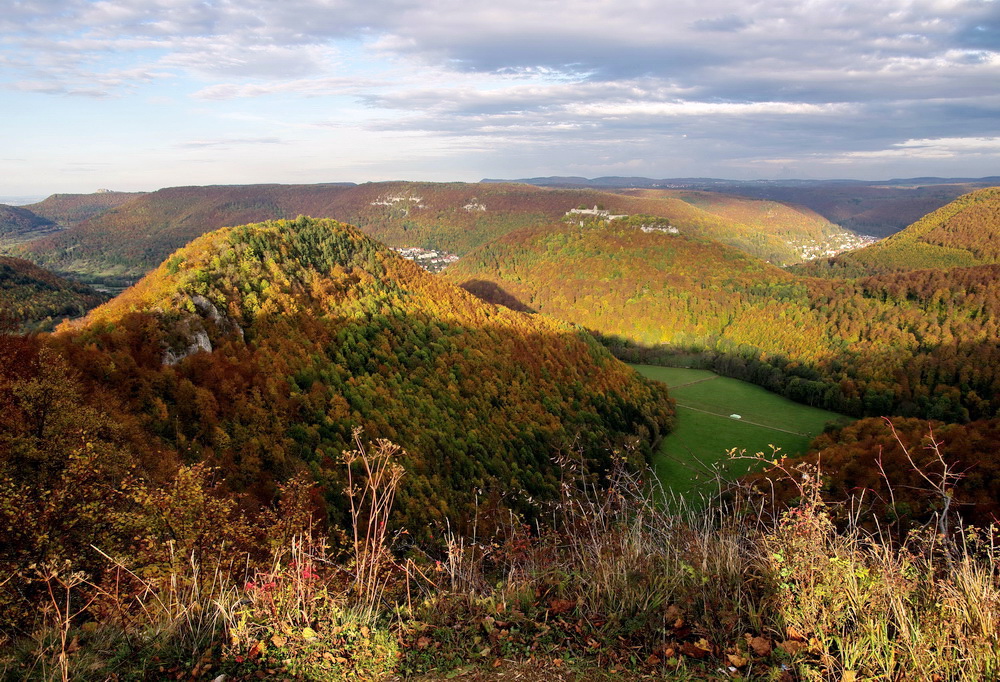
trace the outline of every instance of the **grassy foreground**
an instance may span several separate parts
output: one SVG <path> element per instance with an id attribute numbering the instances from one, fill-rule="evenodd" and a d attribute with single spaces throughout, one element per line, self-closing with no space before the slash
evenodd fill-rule
<path id="1" fill-rule="evenodd" d="M 33 634 L 0 646 L 0 676 L 20 680 L 284 679 L 293 680 L 585 679 L 599 669 L 603 679 L 723 680 L 985 680 L 1000 675 L 1000 558 L 992 533 L 968 529 L 958 536 L 946 518 L 945 534 L 916 533 L 900 544 L 852 525 L 838 530 L 819 494 L 822 482 L 807 470 L 793 472 L 802 506 L 773 517 L 755 512 L 757 501 L 737 495 L 730 506 L 669 513 L 651 499 L 639 477 L 618 468 L 598 488 L 567 460 L 562 498 L 546 513 L 547 523 L 528 526 L 514 517 L 487 537 L 459 537 L 444 528 L 439 552 L 401 551 L 385 528 L 401 472 L 392 460 L 397 450 L 385 441 L 351 454 L 369 474 L 354 480 L 353 530 L 338 541 L 313 534 L 307 522 L 263 562 L 247 556 L 194 554 L 139 572 L 123 569 L 113 581 L 95 584 L 68 564 L 37 566 L 36 582 L 44 587 Z"/>
<path id="2" fill-rule="evenodd" d="M 681 494 L 707 490 L 717 485 L 716 473 L 729 480 L 747 472 L 750 463 L 744 460 L 729 460 L 727 453 L 734 448 L 752 453 L 759 452 L 771 453 L 773 446 L 787 456 L 805 453 L 811 441 L 831 422 L 846 422 L 849 418 L 836 413 L 796 403 L 753 384 L 720 376 L 708 370 L 633 364 L 633 368 L 648 378 L 666 383 L 678 407 L 675 428 L 663 441 L 652 465 L 659 480 L 668 491 Z"/>

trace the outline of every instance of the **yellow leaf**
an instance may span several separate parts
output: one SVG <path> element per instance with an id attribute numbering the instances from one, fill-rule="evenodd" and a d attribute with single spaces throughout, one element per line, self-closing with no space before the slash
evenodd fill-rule
<path id="1" fill-rule="evenodd" d="M 728 654 L 727 657 L 730 664 L 731 665 L 736 668 L 740 668 L 744 666 L 748 663 L 748 658 L 734 654 Z"/>
<path id="2" fill-rule="evenodd" d="M 302 631 L 302 637 L 307 640 L 311 640 L 316 639 L 318 635 L 315 630 L 310 627 L 305 627 Z"/>

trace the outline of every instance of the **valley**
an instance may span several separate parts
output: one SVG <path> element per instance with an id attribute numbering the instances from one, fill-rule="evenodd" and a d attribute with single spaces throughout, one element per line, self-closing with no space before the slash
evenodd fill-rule
<path id="1" fill-rule="evenodd" d="M 750 460 L 730 460 L 729 452 L 743 450 L 748 457 L 761 452 L 770 460 L 778 456 L 794 457 L 806 454 L 813 440 L 828 427 L 843 426 L 853 421 L 846 416 L 796 403 L 752 384 L 719 376 L 712 371 L 647 365 L 630 365 L 644 376 L 666 384 L 677 408 L 676 423 L 652 459 L 652 468 L 666 492 L 687 497 L 702 493 L 712 496 L 729 482 L 750 470 Z"/>
<path id="2" fill-rule="evenodd" d="M 70 665 L 110 675 L 126 656 L 181 676 L 213 666 L 238 679 L 274 670 L 305 679 L 381 679 L 545 660 L 666 675 L 727 660 L 735 671 L 820 670 L 841 651 L 828 633 L 838 618 L 938 623 L 953 578 L 935 543 L 950 543 L 951 523 L 989 524 L 1000 511 L 1000 268 L 992 247 L 1000 232 L 995 189 L 966 194 L 876 244 L 796 205 L 689 188 L 550 189 L 511 184 L 347 183 L 173 188 L 138 194 L 59 195 L 1 215 L 0 247 L 13 254 L 0 262 L 0 565 L 13 589 L 0 589 L 0 637 L 26 647 L 54 621 L 24 627 L 45 596 L 63 588 L 82 615 L 59 621 L 81 646 L 37 645 Z M 790 594 L 781 584 L 809 580 L 833 594 L 847 593 L 842 581 L 862 573 L 905 607 L 905 615 L 843 607 L 803 617 L 812 589 Z M 962 662 L 928 662 L 934 669 L 982 671 L 991 662 L 989 635 L 970 628 Z M 932 601 L 901 595 L 898 563 L 920 562 Z M 211 616 L 196 665 L 185 658 L 192 612 Z M 0 663 L 27 675 L 32 664 L 19 648 Z M 981 582 L 992 577 L 971 553 L 963 559 Z M 214 562 L 213 585 L 199 587 L 199 572 Z M 145 606 L 150 594 L 184 612 Z M 105 295 L 65 274 L 117 292 Z M 810 649 L 787 629 L 810 633 Z M 843 635 L 867 647 L 859 630 Z"/>
<path id="3" fill-rule="evenodd" d="M 717 240 L 775 264 L 790 264 L 864 243 L 864 239 L 803 206 L 702 191 L 560 189 L 513 184 L 431 183 L 386 182 L 361 184 L 265 185 L 168 188 L 148 193 L 105 192 L 92 195 L 56 195 L 36 204 L 5 209 L 9 215 L 0 213 L 0 251 L 91 283 L 122 290 L 192 239 L 213 229 L 264 220 L 293 218 L 299 215 L 336 219 L 358 226 L 362 231 L 394 248 L 417 248 L 461 255 L 511 232 L 562 219 L 569 211 L 598 207 L 609 214 L 650 217 L 666 221 L 686 235 Z"/>
<path id="4" fill-rule="evenodd" d="M 0 16 L 0 682 L 986 682 L 1000 675 L 1000 0 L 509 2 L 357 0 L 13 0 Z"/>

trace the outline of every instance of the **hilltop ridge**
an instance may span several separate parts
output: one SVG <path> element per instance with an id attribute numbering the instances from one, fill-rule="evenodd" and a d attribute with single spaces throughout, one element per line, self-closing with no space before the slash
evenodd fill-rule
<path id="1" fill-rule="evenodd" d="M 836 256 L 828 261 L 821 261 L 800 268 L 802 272 L 824 276 L 847 277 L 934 268 L 968 267 L 1000 262 L 1000 187 L 990 187 L 968 193 L 924 216 L 901 231 L 869 247 Z"/>
<path id="2" fill-rule="evenodd" d="M 160 407 L 154 411 L 142 400 L 134 405 L 150 433 L 167 434 L 165 446 L 221 465 L 232 485 L 258 491 L 307 465 L 333 490 L 331 463 L 352 444 L 352 429 L 362 426 L 370 438 L 387 437 L 407 450 L 407 476 L 400 500 L 403 518 L 419 524 L 462 516 L 474 501 L 473 487 L 497 492 L 522 489 L 537 497 L 552 493 L 556 475 L 549 454 L 574 442 L 590 457 L 605 458 L 608 445 L 630 443 L 637 458 L 646 457 L 670 424 L 672 408 L 664 390 L 636 375 L 587 335 L 562 324 L 491 306 L 407 261 L 354 228 L 337 221 L 302 218 L 221 229 L 196 239 L 127 291 L 59 331 L 56 339 L 85 374 L 110 386 L 139 384 L 132 394 L 156 394 Z M 524 507 L 524 499 L 503 502 Z"/>
<path id="3" fill-rule="evenodd" d="M 616 213 L 630 215 L 646 214 L 664 218 L 688 233 L 711 237 L 773 262 L 788 263 L 801 260 L 805 248 L 843 239 L 846 232 L 812 212 L 776 202 L 729 196 L 713 199 L 703 193 L 675 195 L 668 192 L 618 193 L 589 189 L 554 189 L 508 184 L 389 182 L 359 184 L 214 186 L 168 188 L 141 195 L 100 194 L 91 199 L 53 197 L 32 207 L 67 229 L 39 236 L 27 243 L 7 244 L 8 253 L 86 280 L 124 286 L 136 280 L 177 249 L 201 234 L 224 226 L 307 215 L 333 218 L 358 225 L 363 231 L 391 246 L 430 249 L 461 255 L 478 246 L 511 231 L 562 218 L 570 209 L 601 206 Z"/>
<path id="4" fill-rule="evenodd" d="M 108 298 L 85 285 L 62 278 L 27 261 L 19 259 L 0 256 L 0 324 L 27 331 L 47 330 L 66 318 L 79 317 Z"/>
<path id="5" fill-rule="evenodd" d="M 895 273 L 849 281 L 798 276 L 717 242 L 658 231 L 646 232 L 628 221 L 593 219 L 583 225 L 564 222 L 514 232 L 481 247 L 446 270 L 443 276 L 495 302 L 523 307 L 583 326 L 597 334 L 623 358 L 701 364 L 726 375 L 751 381 L 798 401 L 857 416 L 895 414 L 959 421 L 992 417 L 1000 406 L 1000 348 L 997 344 L 1000 309 L 999 265 Z"/>

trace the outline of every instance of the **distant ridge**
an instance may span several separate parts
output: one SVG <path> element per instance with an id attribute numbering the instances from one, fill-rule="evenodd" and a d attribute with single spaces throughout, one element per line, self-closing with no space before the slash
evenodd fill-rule
<path id="1" fill-rule="evenodd" d="M 26 331 L 38 331 L 51 329 L 57 323 L 67 318 L 79 317 L 106 300 L 106 296 L 82 284 L 64 279 L 27 261 L 15 258 L 0 257 L 0 327 L 9 324 Z"/>
<path id="2" fill-rule="evenodd" d="M 580 176 L 543 176 L 534 178 L 504 179 L 483 178 L 482 183 L 520 183 L 541 186 L 612 187 L 645 187 L 649 188 L 686 186 L 695 189 L 706 185 L 721 186 L 781 186 L 793 187 L 838 185 L 877 186 L 904 186 L 962 184 L 978 184 L 984 186 L 1000 184 L 1000 176 L 949 178 L 932 176 L 871 181 L 845 178 L 841 179 L 764 179 L 742 180 L 702 177 L 684 177 L 655 179 L 641 176 L 604 176 L 590 179 Z"/>
<path id="3" fill-rule="evenodd" d="M 83 221 L 102 214 L 145 194 L 141 192 L 119 192 L 107 190 L 100 190 L 91 194 L 54 194 L 41 201 L 24 207 L 64 228 L 70 228 Z"/>
<path id="4" fill-rule="evenodd" d="M 1000 187 L 992 187 L 971 192 L 924 216 L 903 230 L 872 246 L 799 267 L 803 273 L 839 277 L 854 277 L 932 268 L 966 267 L 1000 263 Z"/>
<path id="5" fill-rule="evenodd" d="M 681 189 L 714 191 L 754 198 L 785 202 L 810 209 L 843 228 L 861 234 L 884 237 L 897 232 L 926 214 L 973 190 L 1000 184 L 1000 176 L 977 178 L 945 178 L 933 177 L 901 178 L 873 181 L 846 179 L 812 180 L 808 179 L 736 180 L 713 178 L 687 178 L 605 177 L 593 178 L 550 176 L 507 181 L 546 187 L 605 189 L 612 191 L 624 189 Z M 487 179 L 483 183 L 506 181 Z"/>
<path id="6" fill-rule="evenodd" d="M 653 189 L 628 190 L 545 188 L 523 184 L 398 182 L 360 184 L 191 186 L 167 188 L 126 198 L 111 193 L 66 197 L 59 194 L 29 208 L 68 228 L 10 248 L 9 252 L 54 270 L 107 286 L 127 286 L 160 263 L 173 251 L 202 234 L 226 226 L 306 215 L 335 219 L 357 225 L 362 231 L 390 246 L 436 249 L 460 255 L 511 231 L 562 219 L 569 211 L 598 206 L 615 214 L 652 216 L 689 233 L 718 240 L 774 263 L 791 264 L 802 259 L 803 249 L 844 237 L 843 230 L 813 211 L 771 200 L 677 190 Z M 88 218 L 71 223 L 83 210 L 92 211 Z M 111 207 L 107 202 L 112 199 L 123 201 Z"/>
<path id="7" fill-rule="evenodd" d="M 23 207 L 4 205 L 0 203 L 0 240 L 19 240 L 30 234 L 35 234 L 57 228 L 54 222 Z"/>

